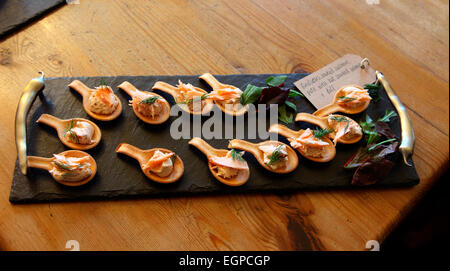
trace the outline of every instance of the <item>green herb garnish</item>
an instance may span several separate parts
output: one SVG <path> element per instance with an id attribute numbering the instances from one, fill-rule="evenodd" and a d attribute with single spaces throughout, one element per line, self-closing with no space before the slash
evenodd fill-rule
<path id="1" fill-rule="evenodd" d="M 344 133 L 346 133 L 348 129 L 350 124 L 350 120 L 347 118 L 343 116 L 330 116 L 330 119 L 335 121 L 338 122 L 345 122 L 347 123 L 345 129 L 344 128 Z"/>
<path id="2" fill-rule="evenodd" d="M 281 144 L 282 145 L 278 145 L 272 153 L 272 154 L 267 157 L 271 160 L 265 164 L 269 166 L 274 164 L 280 161 L 282 156 L 281 157 L 281 152 L 280 152 L 283 145 Z"/>
<path id="3" fill-rule="evenodd" d="M 337 98 L 344 101 L 344 103 L 345 103 L 356 100 L 356 98 L 349 97 L 345 96 L 340 96 Z"/>
<path id="4" fill-rule="evenodd" d="M 296 112 L 297 112 L 297 108 L 295 104 L 289 101 L 285 101 L 285 103 L 288 107 L 292 109 Z"/>
<path id="5" fill-rule="evenodd" d="M 195 98 L 187 100 L 186 100 L 181 103 L 183 104 L 188 104 L 193 103 Z M 204 93 L 206 94 L 201 95 L 200 97 L 200 101 L 208 98 L 208 94 Z"/>
<path id="6" fill-rule="evenodd" d="M 266 79 L 266 84 L 269 86 L 275 87 L 279 86 L 284 83 L 287 77 L 287 75 L 282 75 L 278 76 L 271 76 Z"/>
<path id="7" fill-rule="evenodd" d="M 231 155 L 233 160 L 246 161 L 242 158 L 242 154 L 234 149 L 232 146 L 231 142 L 230 141 Z"/>
<path id="8" fill-rule="evenodd" d="M 74 170 L 69 164 L 61 162 L 53 161 L 54 164 L 61 169 L 68 171 L 72 171 Z"/>
<path id="9" fill-rule="evenodd" d="M 150 105 L 156 102 L 156 100 L 160 99 L 160 97 L 154 96 L 152 97 L 150 97 L 142 100 L 138 103 L 140 104 L 144 103 L 145 104 Z"/>
<path id="10" fill-rule="evenodd" d="M 245 161 L 242 156 L 237 150 L 233 149 L 231 149 L 231 155 L 233 160 Z"/>
<path id="11" fill-rule="evenodd" d="M 390 118 L 398 116 L 396 112 L 395 111 L 391 111 L 387 109 L 386 108 L 385 114 L 384 116 L 378 119 L 378 121 L 383 122 L 389 122 L 390 120 Z"/>
<path id="12" fill-rule="evenodd" d="M 286 107 L 287 106 L 283 105 L 278 107 L 278 112 L 279 114 L 278 119 L 283 122 L 287 124 L 292 123 L 293 121 L 293 114 L 287 114 Z"/>
<path id="13" fill-rule="evenodd" d="M 249 84 L 248 84 L 246 88 L 242 93 L 240 99 L 240 103 L 243 105 L 249 104 L 253 103 L 257 101 L 261 95 L 261 90 L 262 92 L 263 87 L 259 87 Z"/>
<path id="14" fill-rule="evenodd" d="M 390 138 L 392 139 L 388 139 L 380 142 L 372 146 L 368 149 L 368 151 L 372 151 L 373 150 L 380 145 L 382 145 L 382 144 L 398 140 L 395 138 Z"/>
<path id="15" fill-rule="evenodd" d="M 292 98 L 293 98 L 297 96 L 299 96 L 303 98 L 305 97 L 302 93 L 292 89 L 290 89 L 289 92 L 289 96 L 287 97 Z"/>
<path id="16" fill-rule="evenodd" d="M 321 139 L 327 135 L 334 132 L 334 129 L 330 128 L 325 128 L 327 129 L 317 129 L 313 131 L 313 136 L 318 139 Z"/>
<path id="17" fill-rule="evenodd" d="M 364 89 L 367 89 L 369 94 L 372 99 L 372 101 L 377 102 L 381 100 L 381 98 L 379 94 L 379 90 L 381 86 L 382 85 L 374 84 L 366 84 L 364 87 Z"/>
<path id="18" fill-rule="evenodd" d="M 100 78 L 100 86 L 107 86 L 106 82 L 105 82 L 104 78 Z"/>
<path id="19" fill-rule="evenodd" d="M 66 135 L 69 135 L 69 139 L 70 138 L 78 144 L 79 143 L 79 139 L 75 132 L 71 129 L 75 127 L 76 123 L 73 118 L 67 127 L 65 131 L 63 136 L 66 137 Z"/>
<path id="20" fill-rule="evenodd" d="M 343 122 L 341 121 L 349 122 L 348 118 L 347 118 L 343 116 L 330 116 L 330 119 L 333 120 L 337 122 Z"/>

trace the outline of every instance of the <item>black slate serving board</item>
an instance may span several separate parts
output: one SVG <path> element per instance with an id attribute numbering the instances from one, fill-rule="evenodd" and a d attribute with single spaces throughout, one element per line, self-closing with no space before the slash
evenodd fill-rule
<path id="1" fill-rule="evenodd" d="M 299 167 L 292 173 L 285 175 L 276 175 L 262 168 L 250 154 L 245 154 L 244 158 L 248 161 L 251 172 L 249 182 L 240 187 L 228 187 L 217 181 L 209 172 L 205 156 L 193 147 L 188 145 L 188 139 L 172 139 L 169 133 L 171 123 L 177 118 L 173 115 L 166 123 L 159 125 L 149 125 L 138 119 L 127 105 L 129 98 L 124 92 L 115 87 L 126 80 L 142 90 L 149 90 L 158 79 L 174 85 L 181 79 L 185 83 L 190 83 L 210 91 L 209 87 L 196 76 L 120 76 L 103 78 L 112 87 L 124 106 L 122 114 L 119 118 L 111 122 L 100 122 L 89 117 L 82 108 L 81 96 L 66 86 L 74 79 L 79 79 L 92 88 L 100 83 L 100 77 L 78 78 L 51 78 L 46 80 L 46 87 L 34 103 L 28 115 L 28 155 L 49 157 L 54 153 L 58 153 L 68 149 L 59 141 L 55 130 L 47 126 L 35 123 L 42 113 L 52 114 L 60 118 L 83 117 L 95 121 L 102 131 L 102 141 L 97 147 L 88 151 L 97 161 L 98 173 L 90 183 L 80 187 L 67 187 L 56 183 L 48 172 L 31 168 L 28 177 L 21 174 L 17 162 L 15 167 L 10 197 L 10 201 L 14 203 L 108 199 L 132 197 L 168 196 L 207 193 L 237 193 L 260 191 L 292 191 L 302 189 L 316 189 L 349 187 L 354 170 L 346 170 L 342 167 L 358 148 L 360 144 L 346 145 L 338 144 L 336 157 L 333 161 L 324 164 L 311 162 L 299 155 Z M 159 147 L 167 148 L 177 153 L 184 161 L 185 173 L 178 182 L 171 184 L 160 184 L 147 179 L 140 169 L 138 162 L 124 155 L 115 153 L 115 149 L 120 142 L 126 142 L 144 149 Z M 410 186 L 418 183 L 419 179 L 414 167 L 408 167 L 399 159 L 387 178 L 373 186 Z M 264 85 L 267 74 L 251 75 L 247 73 L 237 75 L 217 75 L 220 81 L 245 89 L 247 84 Z M 393 106 L 383 90 L 381 92 L 382 100 L 377 103 L 372 103 L 366 111 L 373 119 L 382 116 L 387 108 L 392 110 Z M 297 101 L 298 112 L 312 112 L 316 109 L 305 99 L 300 97 Z M 229 139 L 213 139 L 208 141 L 214 148 L 226 148 Z M 294 88 L 293 82 L 308 74 L 288 74 L 285 86 Z M 400 125 L 397 117 L 391 123 L 394 132 L 400 139 Z M 303 123 L 292 123 L 289 128 L 298 129 L 313 126 Z M 164 93 L 156 91 L 164 97 L 173 104 L 173 98 Z M 358 121 L 365 113 L 351 116 Z M 279 140 L 288 143 L 281 135 Z M 203 117 L 202 122 L 208 119 Z"/>
<path id="2" fill-rule="evenodd" d="M 66 0 L 0 0 L 0 39 L 11 33 L 19 29 L 34 20 L 35 20 L 51 10 L 56 8 L 66 3 Z"/>

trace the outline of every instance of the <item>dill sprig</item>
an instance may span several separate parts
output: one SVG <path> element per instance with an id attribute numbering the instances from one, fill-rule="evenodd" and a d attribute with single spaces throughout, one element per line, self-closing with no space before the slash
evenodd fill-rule
<path id="1" fill-rule="evenodd" d="M 72 119 L 70 123 L 68 125 L 64 133 L 64 136 L 65 138 L 68 133 L 69 137 L 70 138 L 78 144 L 79 143 L 79 139 L 75 132 L 71 129 L 75 127 L 76 123 L 73 119 Z"/>
<path id="2" fill-rule="evenodd" d="M 68 164 L 63 162 L 53 161 L 54 164 L 61 169 L 67 171 L 73 171 L 74 169 Z"/>
<path id="3" fill-rule="evenodd" d="M 270 155 L 267 157 L 271 160 L 265 164 L 269 166 L 274 164 L 280 161 L 282 156 L 281 155 L 281 149 L 283 145 L 281 144 L 277 146 L 271 155 Z"/>
<path id="4" fill-rule="evenodd" d="M 152 96 L 154 97 L 150 97 L 142 100 L 138 103 L 140 104 L 145 103 L 143 104 L 150 105 L 156 102 L 156 100 L 160 99 L 160 98 L 156 96 Z"/>
<path id="5" fill-rule="evenodd" d="M 392 111 L 388 109 L 386 109 L 385 114 L 384 116 L 378 119 L 378 121 L 383 122 L 389 122 L 390 120 L 390 118 L 398 116 L 396 112 L 392 110 Z"/>
<path id="6" fill-rule="evenodd" d="M 325 128 L 327 129 L 317 129 L 313 131 L 313 136 L 318 139 L 321 139 L 327 135 L 334 132 L 334 129 L 330 128 Z"/>
<path id="7" fill-rule="evenodd" d="M 193 103 L 195 98 L 187 100 L 186 100 L 180 103 L 185 104 Z M 200 100 L 208 99 L 207 98 L 208 94 L 204 93 L 206 94 L 201 95 Z"/>
<path id="8" fill-rule="evenodd" d="M 341 121 L 349 122 L 348 118 L 347 118 L 343 116 L 330 116 L 330 119 L 333 120 L 337 122 L 343 122 Z"/>
<path id="9" fill-rule="evenodd" d="M 380 142 L 372 146 L 368 149 L 368 151 L 372 151 L 373 150 L 377 147 L 385 143 L 392 142 L 392 141 L 396 141 L 398 139 L 394 138 L 390 138 L 392 139 L 388 139 Z"/>
<path id="10" fill-rule="evenodd" d="M 241 153 L 240 153 L 236 150 L 235 149 L 231 149 L 231 155 L 233 160 L 245 161 L 242 156 Z"/>
<path id="11" fill-rule="evenodd" d="M 350 120 L 344 116 L 330 116 L 330 119 L 335 121 L 338 122 L 345 122 L 347 123 L 344 130 L 344 133 L 347 132 L 348 128 L 349 128 Z"/>
<path id="12" fill-rule="evenodd" d="M 231 155 L 233 160 L 246 161 L 242 158 L 242 154 L 232 147 L 232 145 L 230 141 Z"/>
<path id="13" fill-rule="evenodd" d="M 337 98 L 344 101 L 344 103 L 345 103 L 356 100 L 356 98 L 349 97 L 345 96 L 340 96 Z"/>
<path id="14" fill-rule="evenodd" d="M 106 82 L 105 82 L 104 78 L 100 78 L 100 86 L 107 86 Z"/>

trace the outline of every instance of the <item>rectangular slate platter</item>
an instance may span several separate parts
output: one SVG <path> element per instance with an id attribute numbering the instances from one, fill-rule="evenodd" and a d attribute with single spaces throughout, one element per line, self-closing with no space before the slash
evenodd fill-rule
<path id="1" fill-rule="evenodd" d="M 0 0 L 0 39 L 18 30 L 31 22 L 36 20 L 48 12 L 66 3 L 66 0 Z"/>
<path id="2" fill-rule="evenodd" d="M 56 183 L 48 172 L 31 168 L 28 176 L 22 175 L 16 162 L 10 196 L 10 201 L 14 203 L 93 200 L 100 199 L 112 199 L 130 197 L 165 197 L 169 196 L 217 193 L 271 192 L 354 187 L 350 184 L 354 170 L 347 170 L 342 167 L 361 144 L 346 145 L 338 144 L 336 157 L 333 161 L 324 164 L 311 162 L 299 155 L 299 166 L 294 172 L 284 175 L 273 174 L 260 166 L 252 155 L 245 153 L 244 158 L 248 161 L 251 172 L 249 181 L 241 187 L 229 187 L 217 181 L 209 172 L 205 156 L 193 147 L 188 145 L 189 139 L 174 139 L 169 135 L 170 126 L 177 116 L 171 116 L 168 121 L 160 125 L 149 125 L 138 119 L 128 104 L 129 96 L 115 87 L 126 80 L 142 90 L 150 90 L 154 83 L 159 80 L 175 85 L 179 79 L 209 91 L 209 87 L 196 76 L 119 76 L 115 77 L 103 77 L 107 84 L 112 86 L 123 105 L 122 115 L 116 120 L 109 122 L 102 122 L 90 118 L 83 109 L 80 95 L 66 86 L 73 80 L 78 79 L 91 87 L 98 86 L 101 77 L 51 78 L 46 80 L 46 86 L 41 95 L 37 97 L 28 115 L 27 128 L 28 155 L 50 157 L 67 149 L 59 140 L 54 129 L 36 122 L 42 113 L 48 113 L 63 119 L 82 117 L 95 121 L 102 131 L 102 141 L 96 148 L 87 151 L 97 160 L 98 173 L 91 182 L 79 187 L 67 187 Z M 185 170 L 183 177 L 177 183 L 167 184 L 160 184 L 147 179 L 140 169 L 138 162 L 124 155 L 115 153 L 115 149 L 122 141 L 146 149 L 160 147 L 170 149 L 179 155 L 184 162 Z M 369 187 L 411 186 L 418 183 L 419 179 L 415 167 L 408 167 L 399 158 L 391 173 L 382 181 Z M 236 75 L 217 75 L 219 81 L 244 89 L 248 83 L 263 86 L 269 74 L 238 74 Z M 374 119 L 384 115 L 385 109 L 394 109 L 384 90 L 380 92 L 382 99 L 379 103 L 371 103 L 366 112 Z M 297 98 L 297 112 L 315 112 L 314 108 L 306 98 Z M 293 82 L 308 75 L 306 74 L 288 74 L 285 86 L 295 88 Z M 228 138 L 207 140 L 214 148 L 227 148 Z M 397 137 L 400 138 L 400 123 L 397 117 L 390 124 Z M 296 130 L 314 126 L 304 123 L 291 123 L 289 127 Z M 172 97 L 156 90 L 172 104 Z M 365 112 L 351 117 L 358 121 L 364 116 Z M 288 144 L 286 139 L 280 136 L 279 140 Z M 262 141 L 257 139 L 248 141 L 257 142 Z M 204 116 L 202 123 L 209 118 Z"/>

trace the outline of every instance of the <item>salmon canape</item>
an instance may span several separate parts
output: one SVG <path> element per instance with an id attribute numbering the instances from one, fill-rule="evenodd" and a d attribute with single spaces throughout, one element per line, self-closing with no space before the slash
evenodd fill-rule
<path id="1" fill-rule="evenodd" d="M 87 153 L 77 150 L 69 150 L 58 154 L 54 154 L 52 158 L 48 158 L 33 156 L 27 156 L 27 166 L 47 170 L 58 183 L 68 186 L 79 186 L 85 184 L 93 179 L 97 171 L 97 166 L 95 160 Z"/>
<path id="2" fill-rule="evenodd" d="M 209 113 L 212 109 L 213 105 L 213 101 L 208 97 L 208 93 L 204 90 L 200 88 L 194 86 L 188 83 L 186 84 L 179 80 L 176 87 L 164 82 L 160 81 L 156 82 L 152 88 L 154 90 L 159 90 L 164 92 L 172 96 L 181 109 L 191 114 L 198 115 L 203 115 Z"/>
<path id="3" fill-rule="evenodd" d="M 83 150 L 91 149 L 98 145 L 101 139 L 101 132 L 99 127 L 93 122 L 89 120 L 81 118 L 77 118 L 67 119 L 64 120 L 48 114 L 42 114 L 36 122 L 45 124 L 52 127 L 56 129 L 59 138 L 63 144 L 72 149 Z"/>
<path id="4" fill-rule="evenodd" d="M 371 101 L 371 98 L 368 91 L 360 86 L 354 85 L 348 85 L 341 88 L 336 92 L 332 102 L 330 104 L 323 107 L 314 112 L 313 115 L 321 117 L 324 117 L 337 112 L 340 112 L 348 114 L 357 114 L 365 110 L 369 105 Z"/>
<path id="5" fill-rule="evenodd" d="M 345 116 L 337 115 L 328 115 L 328 121 L 329 127 L 334 130 L 334 134 L 333 143 L 336 145 L 337 142 L 352 142 L 359 141 L 363 135 L 361 126 L 356 122 L 349 118 Z"/>
<path id="6" fill-rule="evenodd" d="M 169 175 L 170 175 L 173 170 L 173 162 L 171 158 L 176 154 L 172 153 L 174 152 L 164 153 L 159 150 L 156 150 L 153 155 L 143 167 L 144 170 L 147 170 L 152 172 L 160 177 L 165 177 Z"/>
<path id="7" fill-rule="evenodd" d="M 131 98 L 129 101 L 129 106 L 131 106 L 136 116 L 143 121 L 149 124 L 160 124 L 168 120 L 170 116 L 170 106 L 168 102 L 161 96 L 153 92 L 146 91 L 142 91 L 138 89 L 133 85 L 127 81 L 125 81 L 119 85 L 118 88 L 126 92 Z"/>
<path id="8" fill-rule="evenodd" d="M 350 118 L 346 116 L 335 114 L 331 114 L 325 117 L 321 117 L 306 113 L 302 112 L 297 114 L 295 120 L 307 122 L 318 126 L 322 129 L 330 130 L 329 136 L 333 141 L 335 146 L 337 142 L 345 144 L 352 144 L 357 142 L 361 140 L 362 136 L 362 128 L 357 122 Z"/>
<path id="9" fill-rule="evenodd" d="M 356 86 L 347 86 L 343 88 L 342 89 L 339 96 L 338 97 L 338 105 L 342 106 L 343 107 L 355 108 L 359 107 L 367 102 L 371 100 L 371 98 L 367 90 Z"/>
<path id="10" fill-rule="evenodd" d="M 263 157 L 265 164 L 274 170 L 275 170 L 286 167 L 286 164 L 288 159 L 288 155 L 285 144 L 266 144 L 268 145 L 263 145 L 258 147 L 263 153 Z"/>
<path id="11" fill-rule="evenodd" d="M 83 98 L 83 106 L 86 112 L 92 117 L 98 120 L 103 121 L 110 121 L 117 118 L 121 114 L 122 110 L 122 105 L 118 97 L 114 93 L 111 87 L 106 85 L 106 83 L 102 80 L 99 86 L 94 89 L 89 88 L 85 84 L 78 80 L 74 80 L 68 86 L 81 94 Z"/>
<path id="12" fill-rule="evenodd" d="M 253 143 L 243 140 L 238 139 L 230 140 L 228 147 L 230 148 L 234 148 L 246 151 L 250 153 L 257 159 L 258 163 L 266 169 L 272 172 L 280 174 L 284 174 L 289 173 L 296 169 L 298 165 L 298 157 L 296 153 L 292 148 L 281 142 L 277 141 L 265 141 L 258 143 Z"/>
<path id="13" fill-rule="evenodd" d="M 86 156 L 82 157 L 67 157 L 63 155 L 55 154 L 53 156 L 54 158 L 52 162 L 55 166 L 49 171 L 57 181 L 76 182 L 86 179 L 92 174 L 90 167 L 90 157 Z"/>
<path id="14" fill-rule="evenodd" d="M 302 134 L 302 135 L 296 138 L 288 138 L 289 141 L 292 147 L 300 151 L 306 156 L 314 158 L 323 158 L 326 154 L 326 147 L 330 145 L 330 143 L 326 141 L 321 138 L 315 137 L 312 130 L 308 128 Z"/>
<path id="15" fill-rule="evenodd" d="M 242 186 L 249 180 L 250 172 L 247 162 L 242 157 L 243 153 L 239 152 L 234 149 L 229 150 L 219 149 L 215 149 L 202 139 L 194 136 L 189 142 L 190 145 L 194 146 L 204 154 L 205 154 L 208 160 L 208 166 L 211 173 L 217 180 L 226 185 L 233 186 Z"/>
<path id="16" fill-rule="evenodd" d="M 294 131 L 281 124 L 274 124 L 269 128 L 269 132 L 274 133 L 280 134 L 287 138 L 291 146 L 295 149 L 304 157 L 312 161 L 317 162 L 327 162 L 333 159 L 336 154 L 336 150 L 335 146 L 327 136 L 334 130 L 330 129 L 320 129 L 313 131 L 309 128 L 305 130 Z"/>
<path id="17" fill-rule="evenodd" d="M 156 148 L 145 150 L 143 150 L 127 143 L 120 143 L 116 149 L 116 153 L 122 153 L 135 159 L 139 162 L 142 172 L 150 179 L 156 182 L 163 183 L 171 183 L 175 182 L 181 178 L 184 172 L 184 164 L 180 157 L 170 150 L 162 148 Z"/>
<path id="18" fill-rule="evenodd" d="M 236 150 L 228 151 L 226 155 L 221 157 L 217 156 L 212 156 L 214 157 L 209 158 L 209 163 L 210 162 L 212 166 L 212 170 L 216 172 L 218 176 L 226 179 L 230 179 L 237 176 L 240 170 L 249 170 L 248 165 L 246 161 L 242 158 L 243 152 L 241 152 L 237 155 L 232 153 Z"/>
<path id="19" fill-rule="evenodd" d="M 96 87 L 89 97 L 89 107 L 92 112 L 103 115 L 109 115 L 113 113 L 117 107 L 119 102 L 111 87 L 105 85 L 101 85 Z"/>
<path id="20" fill-rule="evenodd" d="M 242 94 L 242 90 L 234 86 L 222 83 L 217 80 L 214 76 L 209 73 L 206 73 L 198 77 L 204 81 L 214 90 L 208 94 L 208 98 L 212 99 L 215 103 L 224 113 L 235 116 L 239 116 L 245 114 L 247 111 L 247 107 L 241 104 L 240 99 Z"/>

